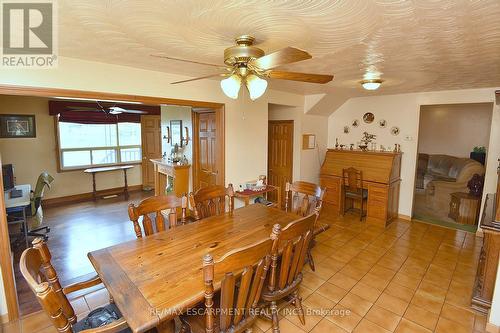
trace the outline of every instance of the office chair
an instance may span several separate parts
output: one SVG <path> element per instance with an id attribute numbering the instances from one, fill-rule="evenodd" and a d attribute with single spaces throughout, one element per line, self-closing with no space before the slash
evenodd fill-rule
<path id="1" fill-rule="evenodd" d="M 48 237 L 47 233 L 51 232 L 49 226 L 41 226 L 43 221 L 43 213 L 41 204 L 42 198 L 44 194 L 45 187 L 50 188 L 51 184 L 55 179 L 46 172 L 42 172 L 38 178 L 36 186 L 35 191 L 31 191 L 31 211 L 29 215 L 32 216 L 32 220 L 30 222 L 28 232 L 28 236 L 37 237 L 42 237 L 46 241 Z"/>

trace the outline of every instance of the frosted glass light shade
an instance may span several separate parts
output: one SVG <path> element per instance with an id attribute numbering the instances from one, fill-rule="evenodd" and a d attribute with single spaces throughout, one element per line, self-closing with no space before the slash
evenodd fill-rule
<path id="1" fill-rule="evenodd" d="M 220 84 L 223 91 L 226 96 L 233 99 L 237 99 L 241 85 L 241 79 L 239 75 L 234 74 L 229 77 L 225 79 L 221 80 Z"/>
<path id="2" fill-rule="evenodd" d="M 378 79 L 375 79 L 371 80 L 365 80 L 361 82 L 364 89 L 367 90 L 376 90 L 381 86 L 382 82 L 383 81 Z"/>
<path id="3" fill-rule="evenodd" d="M 257 75 L 251 74 L 246 77 L 246 86 L 249 92 L 251 100 L 255 100 L 262 96 L 265 92 L 268 84 L 266 80 L 259 78 Z"/>

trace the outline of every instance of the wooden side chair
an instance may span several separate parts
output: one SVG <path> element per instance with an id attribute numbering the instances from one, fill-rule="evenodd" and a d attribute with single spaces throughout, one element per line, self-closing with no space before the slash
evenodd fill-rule
<path id="1" fill-rule="evenodd" d="M 302 181 L 297 181 L 290 184 L 287 181 L 285 188 L 285 210 L 303 217 L 311 214 L 317 211 L 317 218 L 321 212 L 324 197 L 326 189 L 319 186 L 313 183 Z M 315 271 L 315 265 L 311 250 L 315 243 L 314 237 L 307 252 L 307 261 L 313 271 Z M 314 228 L 320 232 L 319 233 L 327 229 L 327 224 L 323 227 Z"/>
<path id="2" fill-rule="evenodd" d="M 180 332 L 204 333 L 209 332 L 229 332 L 233 333 L 244 332 L 251 332 L 254 323 L 258 316 L 256 307 L 263 289 L 271 259 L 271 253 L 278 242 L 278 234 L 273 234 L 271 239 L 264 240 L 250 246 L 233 250 L 227 253 L 215 262 L 211 254 L 205 255 L 203 259 L 203 280 L 205 287 L 205 297 L 204 308 L 197 308 L 193 315 L 184 315 L 180 317 L 182 325 Z M 214 293 L 214 287 L 219 284 L 215 281 L 220 281 L 220 293 Z"/>
<path id="3" fill-rule="evenodd" d="M 352 168 L 343 169 L 343 191 L 344 195 L 343 206 L 343 215 L 346 211 L 346 203 L 347 199 L 351 199 L 353 201 L 360 201 L 360 222 L 363 218 L 365 216 L 364 211 L 364 202 L 367 201 L 368 195 L 368 191 L 362 188 L 363 180 L 362 171 L 351 167 Z"/>
<path id="4" fill-rule="evenodd" d="M 302 300 L 298 292 L 299 286 L 302 280 L 302 270 L 306 259 L 309 246 L 313 236 L 313 229 L 317 216 L 317 212 L 305 217 L 304 217 L 290 223 L 280 231 L 280 224 L 274 225 L 274 233 L 279 235 L 279 241 L 278 246 L 274 247 L 271 258 L 271 263 L 269 281 L 267 289 L 263 291 L 262 298 L 265 307 L 269 307 L 272 314 L 265 316 L 272 321 L 273 333 L 279 333 L 278 302 L 284 300 L 283 305 L 291 304 L 295 306 L 298 312 L 301 323 L 305 325 L 305 319 L 302 304 Z"/>
<path id="5" fill-rule="evenodd" d="M 101 283 L 100 277 L 96 276 L 89 280 L 70 285 L 63 288 L 60 283 L 56 272 L 51 263 L 51 254 L 46 244 L 42 238 L 37 238 L 32 242 L 33 247 L 25 250 L 22 254 L 20 260 L 20 269 L 21 273 L 36 296 L 43 309 L 48 315 L 58 332 L 63 333 L 87 332 L 92 333 L 131 332 L 125 320 L 116 306 L 112 303 L 103 308 L 114 314 L 119 318 L 103 326 L 97 327 L 92 327 L 87 319 L 88 317 L 78 321 L 73 308 L 67 297 L 70 293 L 95 286 Z"/>
<path id="6" fill-rule="evenodd" d="M 178 214 L 178 210 L 181 210 L 180 224 L 186 224 L 187 197 L 178 198 L 176 195 L 161 195 L 159 196 L 152 196 L 141 201 L 137 206 L 132 203 L 128 206 L 129 219 L 133 222 L 134 228 L 137 238 L 142 238 L 143 234 L 147 236 L 157 232 L 163 231 L 169 228 L 173 228 L 179 224 Z M 164 214 L 168 213 L 167 226 L 166 226 Z M 142 217 L 142 231 L 139 222 L 139 218 Z M 150 214 L 154 214 L 154 223 L 150 216 Z"/>
<path id="7" fill-rule="evenodd" d="M 285 210 L 296 214 L 300 216 L 307 216 L 316 211 L 320 212 L 325 194 L 325 189 L 313 183 L 302 181 L 296 181 L 291 184 L 287 182 L 285 188 Z"/>
<path id="8" fill-rule="evenodd" d="M 234 190 L 232 184 L 228 184 L 228 189 L 220 185 L 214 185 L 205 187 L 198 190 L 194 193 L 190 193 L 189 197 L 190 205 L 194 212 L 194 219 L 198 220 L 209 217 L 224 214 L 226 207 L 226 197 L 228 197 L 229 212 L 234 211 Z"/>

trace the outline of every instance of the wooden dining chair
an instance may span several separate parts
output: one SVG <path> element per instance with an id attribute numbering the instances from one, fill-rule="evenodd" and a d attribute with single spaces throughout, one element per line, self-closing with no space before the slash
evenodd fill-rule
<path id="1" fill-rule="evenodd" d="M 86 317 L 78 321 L 74 309 L 68 299 L 67 295 L 71 293 L 95 286 L 101 283 L 100 277 L 96 276 L 89 280 L 70 285 L 63 288 L 60 283 L 56 272 L 51 263 L 51 254 L 46 244 L 42 238 L 37 238 L 32 242 L 33 247 L 25 250 L 22 254 L 20 260 L 20 271 L 31 289 L 35 294 L 38 301 L 48 316 L 59 333 L 68 333 L 85 332 L 92 333 L 131 332 L 125 320 L 116 306 L 112 303 L 104 307 L 105 310 L 116 315 L 117 319 L 101 327 L 92 327 Z"/>
<path id="2" fill-rule="evenodd" d="M 215 185 L 204 187 L 189 195 L 190 205 L 194 212 L 194 219 L 198 220 L 212 216 L 220 215 L 225 213 L 226 205 L 226 197 L 228 198 L 229 212 L 234 211 L 234 190 L 232 184 L 229 184 L 227 188 L 220 185 Z"/>
<path id="3" fill-rule="evenodd" d="M 292 183 L 286 183 L 285 188 L 285 209 L 287 212 L 291 212 L 300 216 L 307 216 L 316 211 L 320 212 L 322 207 L 323 200 L 325 193 L 325 189 L 313 183 L 302 181 L 296 181 Z"/>
<path id="4" fill-rule="evenodd" d="M 362 188 L 363 178 L 362 171 L 351 167 L 343 170 L 343 191 L 344 195 L 343 206 L 343 215 L 346 211 L 346 203 L 347 199 L 351 199 L 353 201 L 360 201 L 360 220 L 361 222 L 364 216 L 364 202 L 367 201 L 368 195 L 368 191 Z"/>
<path id="5" fill-rule="evenodd" d="M 232 250 L 216 260 L 209 253 L 203 257 L 203 280 L 205 287 L 205 305 L 195 309 L 192 316 L 188 314 L 180 317 L 182 325 L 180 332 L 204 333 L 209 332 L 229 332 L 233 333 L 244 332 L 251 332 L 254 323 L 258 316 L 256 308 L 262 292 L 271 260 L 271 253 L 278 243 L 278 234 L 273 232 L 272 237 L 249 246 Z M 220 292 L 216 293 L 214 288 L 218 285 L 220 280 Z"/>
<path id="6" fill-rule="evenodd" d="M 317 211 L 317 218 L 321 212 L 324 197 L 326 189 L 319 186 L 313 183 L 302 181 L 296 181 L 291 184 L 287 182 L 285 188 L 285 210 L 303 217 L 311 214 Z M 315 271 L 315 266 L 312 254 L 312 249 L 315 244 L 314 234 L 310 246 L 307 252 L 307 261 L 312 270 Z M 316 229 L 324 231 L 325 228 L 318 228 Z"/>
<path id="7" fill-rule="evenodd" d="M 279 224 L 274 226 L 274 233 L 279 235 L 279 239 L 278 246 L 273 247 L 273 251 L 271 255 L 271 262 L 269 278 L 267 289 L 263 291 L 262 298 L 265 307 L 271 309 L 271 314 L 265 317 L 272 320 L 272 328 L 274 333 L 279 333 L 279 326 L 278 309 L 285 305 L 291 304 L 296 307 L 301 323 L 305 325 L 305 318 L 302 306 L 302 300 L 298 292 L 299 287 L 302 280 L 302 271 L 307 255 L 308 248 L 313 236 L 313 229 L 317 216 L 317 211 L 312 214 L 299 219 L 290 223 L 282 229 Z M 281 301 L 286 301 L 279 304 L 277 304 Z"/>
<path id="8" fill-rule="evenodd" d="M 157 232 L 163 231 L 169 228 L 174 228 L 177 224 L 186 224 L 187 196 L 180 198 L 174 195 L 161 195 L 159 196 L 152 196 L 141 201 L 137 206 L 132 203 L 130 203 L 128 207 L 129 219 L 133 222 L 134 228 L 137 238 L 142 238 L 143 234 L 147 236 Z M 165 219 L 164 214 L 168 214 L 168 226 L 165 225 Z M 179 222 L 178 215 L 178 210 L 181 209 L 181 217 Z M 142 231 L 139 222 L 140 217 L 142 217 Z M 154 223 L 150 216 L 150 214 L 154 214 Z"/>

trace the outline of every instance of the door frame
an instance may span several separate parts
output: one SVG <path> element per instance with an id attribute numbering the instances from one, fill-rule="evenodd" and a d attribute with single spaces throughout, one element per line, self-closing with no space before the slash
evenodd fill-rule
<path id="1" fill-rule="evenodd" d="M 199 135 L 198 131 L 199 127 L 199 114 L 209 112 L 215 112 L 217 130 L 216 137 L 217 142 L 216 159 L 217 169 L 216 184 L 219 185 L 225 186 L 225 113 L 224 106 L 216 108 L 192 108 L 193 147 L 192 176 L 192 186 L 193 192 L 198 178 L 198 172 L 197 172 L 199 161 Z"/>
<path id="2" fill-rule="evenodd" d="M 222 127 L 224 124 L 224 104 L 220 103 L 180 99 L 160 97 L 92 91 L 27 86 L 9 85 L 2 84 L 0 87 L 0 95 L 10 95 L 34 97 L 43 97 L 52 98 L 56 97 L 100 99 L 116 100 L 134 102 L 139 102 L 150 105 L 163 105 L 161 104 L 186 106 L 202 108 L 212 108 L 216 110 L 220 110 L 219 117 L 222 121 Z M 0 239 L 0 264 L 3 281 L 9 321 L 13 321 L 19 319 L 19 309 L 13 269 L 11 260 L 10 241 L 6 220 L 5 204 L 0 200 Z M 224 171 L 225 162 L 223 159 L 220 176 L 224 181 L 225 177 Z M 224 131 L 222 131 L 222 142 L 224 146 Z M 222 149 L 222 158 L 225 158 L 224 149 Z"/>
<path id="3" fill-rule="evenodd" d="M 295 127 L 294 120 L 268 120 L 268 152 L 267 175 L 268 180 L 270 178 L 269 177 L 270 155 L 270 148 L 269 124 L 291 124 L 292 126 L 291 137 L 291 157 L 292 155 L 291 161 L 290 168 L 289 166 L 291 176 L 289 181 L 293 183 L 293 176 L 294 154 L 294 146 L 295 134 L 294 136 Z M 282 195 L 282 205 L 284 205 L 286 199 L 284 195 Z M 283 191 L 285 190 L 284 188 Z"/>

